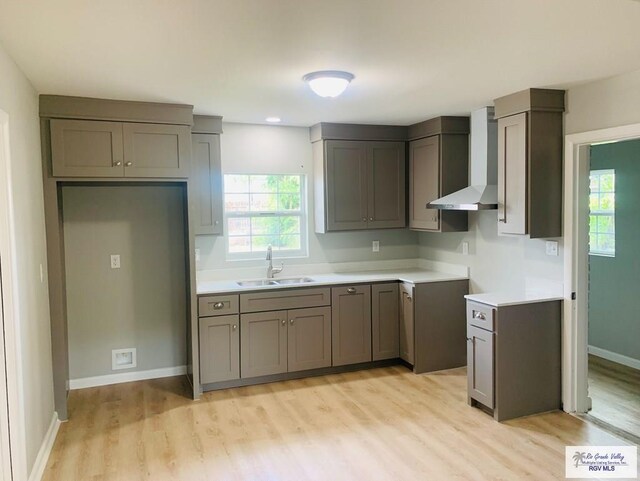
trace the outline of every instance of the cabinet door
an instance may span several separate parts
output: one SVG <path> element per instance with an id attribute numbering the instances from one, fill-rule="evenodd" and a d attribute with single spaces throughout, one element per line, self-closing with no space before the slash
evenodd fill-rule
<path id="1" fill-rule="evenodd" d="M 399 291 L 397 282 L 388 284 L 376 284 L 371 286 L 372 292 L 372 358 L 374 361 L 378 360 L 399 358 Z"/>
<path id="2" fill-rule="evenodd" d="M 414 343 L 414 302 L 413 295 L 414 287 L 412 284 L 404 283 L 400 285 L 400 313 L 399 340 L 400 358 L 413 365 L 414 363 L 414 354 L 415 350 Z"/>
<path id="3" fill-rule="evenodd" d="M 173 125 L 133 123 L 125 123 L 123 127 L 125 177 L 154 178 L 185 178 L 189 176 L 189 165 L 191 154 L 191 135 L 190 128 L 186 126 Z"/>
<path id="4" fill-rule="evenodd" d="M 369 142 L 368 147 L 368 161 L 367 165 L 368 179 L 368 228 L 400 228 L 406 226 L 405 193 L 406 166 L 405 147 L 405 142 Z"/>
<path id="5" fill-rule="evenodd" d="M 337 366 L 372 361 L 371 342 L 371 287 L 367 285 L 332 288 L 332 352 L 333 366 Z"/>
<path id="6" fill-rule="evenodd" d="M 367 182 L 367 150 L 365 142 L 353 141 L 326 141 L 326 199 L 327 231 L 353 230 L 366 229 L 368 225 L 367 208 L 368 199 Z"/>
<path id="7" fill-rule="evenodd" d="M 123 135 L 122 124 L 114 122 L 51 119 L 50 123 L 51 137 L 52 172 L 54 177 L 120 177 L 124 176 L 123 145 Z"/>
<path id="8" fill-rule="evenodd" d="M 527 197 L 528 193 L 527 176 L 527 113 L 523 113 L 516 115 L 498 119 L 498 234 L 527 234 Z"/>
<path id="9" fill-rule="evenodd" d="M 331 307 L 326 307 L 302 309 L 288 311 L 289 320 L 288 335 L 288 371 L 292 372 L 319 368 L 331 366 Z"/>
<path id="10" fill-rule="evenodd" d="M 221 235 L 223 231 L 223 187 L 220 151 L 220 136 L 213 134 L 192 134 L 192 181 L 196 206 L 195 235 Z"/>
<path id="11" fill-rule="evenodd" d="M 239 350 L 240 342 L 239 315 L 199 318 L 200 373 L 202 384 L 238 379 L 240 375 L 240 355 Z"/>
<path id="12" fill-rule="evenodd" d="M 468 395 L 482 404 L 490 408 L 494 408 L 494 351 L 493 347 L 494 343 L 494 336 L 493 332 L 484 330 L 468 324 L 467 329 L 467 364 L 468 386 Z"/>
<path id="13" fill-rule="evenodd" d="M 425 230 L 438 231 L 440 227 L 440 221 L 439 210 L 426 208 L 427 203 L 440 197 L 440 136 L 430 137 L 410 142 L 409 180 L 410 218 L 410 228 L 416 230 Z"/>
<path id="14" fill-rule="evenodd" d="M 283 373 L 287 371 L 287 311 L 277 311 L 273 312 L 245 314 L 241 315 L 241 377 L 246 378 Z"/>

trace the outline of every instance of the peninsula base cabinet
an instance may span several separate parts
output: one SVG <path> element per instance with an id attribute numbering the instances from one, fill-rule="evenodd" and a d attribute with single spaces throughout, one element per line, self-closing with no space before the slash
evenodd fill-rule
<path id="1" fill-rule="evenodd" d="M 561 301 L 550 301 L 494 307 L 469 300 L 467 304 L 467 349 L 468 403 L 473 406 L 481 405 L 492 412 L 495 419 L 499 421 L 560 409 L 561 399 Z"/>

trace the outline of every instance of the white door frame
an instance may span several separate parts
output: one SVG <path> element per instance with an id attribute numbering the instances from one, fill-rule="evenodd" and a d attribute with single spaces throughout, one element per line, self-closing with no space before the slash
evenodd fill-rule
<path id="1" fill-rule="evenodd" d="M 26 452 L 24 429 L 24 404 L 22 400 L 22 366 L 18 361 L 20 357 L 20 344 L 19 317 L 16 286 L 17 286 L 15 228 L 11 175 L 9 135 L 9 115 L 0 109 L 0 256 L 2 260 L 1 272 L 3 305 L 4 339 L 4 353 L 6 365 L 6 400 L 8 408 L 9 434 L 10 440 L 9 446 L 12 468 L 13 481 L 27 480 Z M 0 476 L 7 476 L 4 469 Z M 7 453 L 3 453 L 3 458 Z"/>
<path id="2" fill-rule="evenodd" d="M 574 134 L 565 136 L 564 164 L 564 233 L 565 240 L 564 273 L 563 352 L 563 409 L 568 412 L 586 413 L 591 405 L 588 393 L 588 222 L 589 162 L 589 147 L 592 143 L 640 138 L 640 124 L 622 126 Z M 575 292 L 575 300 L 571 299 Z"/>

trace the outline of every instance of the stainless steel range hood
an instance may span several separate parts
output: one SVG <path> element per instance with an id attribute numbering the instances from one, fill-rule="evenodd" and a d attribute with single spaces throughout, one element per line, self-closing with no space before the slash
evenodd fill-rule
<path id="1" fill-rule="evenodd" d="M 431 209 L 477 211 L 482 210 L 497 209 L 497 122 L 494 118 L 494 107 L 486 107 L 475 111 L 471 113 L 470 172 L 470 186 L 428 203 L 426 207 Z"/>

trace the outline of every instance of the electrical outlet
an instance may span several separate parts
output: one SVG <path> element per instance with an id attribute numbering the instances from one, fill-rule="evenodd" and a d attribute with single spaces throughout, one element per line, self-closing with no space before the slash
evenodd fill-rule
<path id="1" fill-rule="evenodd" d="M 546 254 L 550 256 L 558 256 L 558 242 L 556 241 L 546 241 Z"/>
<path id="2" fill-rule="evenodd" d="M 112 370 L 119 370 L 132 368 L 137 367 L 137 352 L 136 348 L 127 348 L 125 349 L 118 349 L 112 350 Z"/>
<path id="3" fill-rule="evenodd" d="M 115 254 L 110 256 L 110 264 L 112 269 L 119 269 L 121 266 L 120 259 L 120 255 Z"/>
<path id="4" fill-rule="evenodd" d="M 462 244 L 462 254 L 466 256 L 467 255 L 469 255 L 469 242 L 467 241 L 463 241 Z"/>
<path id="5" fill-rule="evenodd" d="M 375 252 L 379 252 L 380 248 L 379 242 L 378 240 L 374 240 L 372 243 L 372 251 Z"/>

